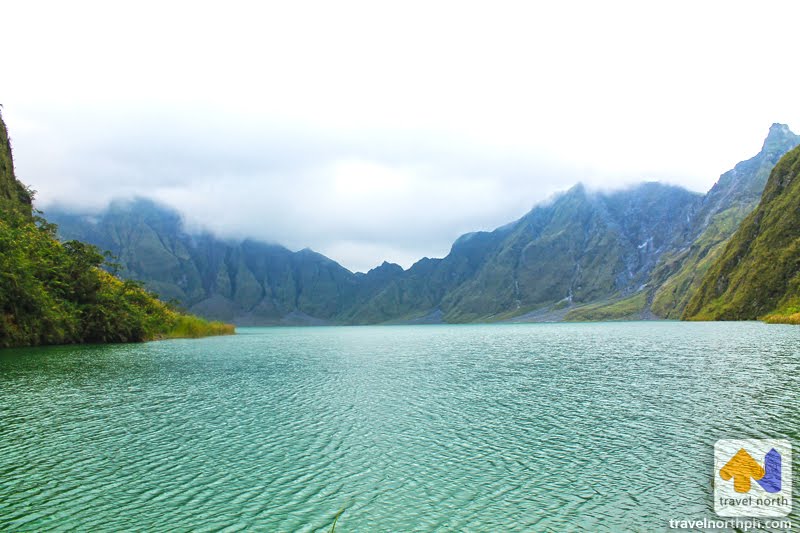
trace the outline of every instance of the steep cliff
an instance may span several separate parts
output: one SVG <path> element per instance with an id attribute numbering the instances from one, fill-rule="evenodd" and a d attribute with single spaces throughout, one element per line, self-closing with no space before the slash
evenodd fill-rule
<path id="1" fill-rule="evenodd" d="M 771 321 L 780 321 L 780 315 L 800 322 L 800 287 L 800 148 L 795 148 L 783 157 L 772 171 L 758 207 L 743 222 L 718 258 L 707 271 L 698 290 L 691 299 L 683 315 L 685 319 L 702 320 L 751 320 L 772 315 Z"/>

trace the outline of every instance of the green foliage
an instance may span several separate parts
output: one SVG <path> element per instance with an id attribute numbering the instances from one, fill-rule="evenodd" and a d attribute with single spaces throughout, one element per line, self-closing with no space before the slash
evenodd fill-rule
<path id="1" fill-rule="evenodd" d="M 31 192 L 22 184 L 14 178 L 11 145 L 7 130 L 1 116 L 0 117 L 0 200 L 28 206 L 28 210 L 30 210 L 31 198 Z"/>
<path id="2" fill-rule="evenodd" d="M 196 338 L 217 335 L 226 335 L 234 333 L 234 326 L 220 322 L 214 321 L 211 322 L 192 315 L 186 315 L 178 314 L 169 330 L 159 335 L 158 338 Z"/>
<path id="3" fill-rule="evenodd" d="M 750 320 L 765 317 L 768 321 L 795 323 L 800 301 L 800 148 L 795 148 L 783 157 L 772 171 L 758 208 L 747 217 L 731 239 L 720 257 L 707 272 L 698 291 L 693 296 L 683 315 L 683 319 L 702 320 Z"/>
<path id="4" fill-rule="evenodd" d="M 181 314 L 170 308 L 134 282 L 120 280 L 100 268 L 104 263 L 104 257 L 95 247 L 76 241 L 61 243 L 55 238 L 55 226 L 38 217 L 30 215 L 7 202 L 3 202 L 0 218 L 0 347 L 91 342 L 134 342 L 167 337 L 196 337 L 211 334 L 233 333 L 232 327 Z"/>
<path id="5" fill-rule="evenodd" d="M 771 324 L 783 324 L 800 325 L 800 313 L 794 313 L 796 314 L 789 315 L 771 314 L 764 317 L 764 321 Z"/>
<path id="6" fill-rule="evenodd" d="M 163 303 L 135 282 L 120 280 L 104 270 L 105 258 L 96 247 L 74 240 L 62 243 L 56 239 L 56 227 L 31 210 L 31 192 L 15 179 L 6 130 L 0 119 L 0 347 L 93 342 L 131 342 L 170 337 L 233 333 L 233 327 L 181 314 Z"/>
<path id="7" fill-rule="evenodd" d="M 692 296 L 698 289 L 706 272 L 723 251 L 728 240 L 740 223 L 755 206 L 754 202 L 745 206 L 734 206 L 714 215 L 706 228 L 692 243 L 689 249 L 677 254 L 666 254 L 653 274 L 653 285 L 657 287 L 651 307 L 652 312 L 662 318 L 678 319 Z M 662 276 L 669 276 L 665 281 L 659 281 Z"/>

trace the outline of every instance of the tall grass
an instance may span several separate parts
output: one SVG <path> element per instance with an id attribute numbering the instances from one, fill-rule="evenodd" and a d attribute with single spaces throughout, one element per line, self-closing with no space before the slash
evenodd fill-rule
<path id="1" fill-rule="evenodd" d="M 215 321 L 209 321 L 195 316 L 187 315 L 178 315 L 175 319 L 171 327 L 164 332 L 156 335 L 154 339 L 187 338 L 197 338 L 210 336 L 227 335 L 235 334 L 235 328 L 233 325 Z"/>
<path id="2" fill-rule="evenodd" d="M 800 325 L 800 312 L 790 314 L 780 314 L 778 313 L 768 315 L 762 319 L 764 321 L 771 324 L 785 324 Z"/>
<path id="3" fill-rule="evenodd" d="M 769 314 L 762 318 L 763 321 L 773 324 L 787 324 L 800 325 L 800 296 L 796 296 L 791 298 L 775 312 Z"/>

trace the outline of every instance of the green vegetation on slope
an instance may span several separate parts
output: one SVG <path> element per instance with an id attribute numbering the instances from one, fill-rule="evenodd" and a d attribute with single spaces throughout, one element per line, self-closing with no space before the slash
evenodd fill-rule
<path id="1" fill-rule="evenodd" d="M 113 202 L 105 212 L 82 215 L 52 208 L 47 215 L 58 224 L 61 239 L 87 241 L 116 255 L 121 264 L 120 277 L 145 281 L 146 288 L 202 316 L 247 325 L 292 324 L 346 324 L 498 321 L 550 315 L 548 311 L 574 311 L 567 319 L 609 319 L 617 316 L 679 318 L 704 276 L 742 220 L 756 207 L 769 174 L 781 156 L 800 142 L 785 124 L 773 124 L 760 152 L 722 175 L 706 196 L 652 182 L 612 193 L 592 192 L 580 186 L 535 207 L 522 218 L 493 231 L 465 234 L 454 243 L 448 255 L 440 259 L 423 258 L 408 269 L 386 263 L 364 274 L 350 272 L 332 260 L 306 249 L 296 253 L 277 245 L 249 241 L 224 241 L 209 234 L 187 234 L 178 213 L 143 199 L 130 202 Z M 631 301 L 643 304 L 638 311 L 619 307 L 619 298 L 644 291 L 648 293 Z"/>
<path id="2" fill-rule="evenodd" d="M 740 223 L 756 204 L 744 207 L 740 206 L 732 207 L 713 216 L 708 226 L 691 245 L 689 249 L 676 253 L 666 253 L 660 264 L 654 272 L 652 285 L 657 288 L 650 308 L 656 316 L 678 319 L 692 296 L 698 288 L 706 272 L 720 254 Z M 658 280 L 665 275 L 669 277 L 663 281 Z"/>
<path id="3" fill-rule="evenodd" d="M 611 303 L 603 302 L 582 306 L 571 310 L 564 317 L 564 321 L 601 321 L 628 320 L 640 318 L 642 310 L 646 306 L 647 293 L 643 291 L 631 296 Z"/>
<path id="4" fill-rule="evenodd" d="M 486 320 L 496 316 L 508 318 L 548 307 L 554 310 L 565 302 L 577 306 L 593 304 L 599 321 L 618 314 L 618 309 L 600 310 L 605 304 L 613 304 L 618 295 L 635 293 L 646 281 L 662 250 L 672 242 L 676 233 L 684 232 L 689 216 L 701 196 L 682 189 L 656 183 L 646 183 L 629 189 L 610 193 L 593 193 L 578 185 L 548 205 L 538 206 L 514 225 L 473 277 L 448 294 L 440 305 L 448 321 L 465 321 Z M 589 307 L 567 319 L 588 320 Z M 638 312 L 643 310 L 647 300 L 641 299 L 642 305 Z"/>
<path id="5" fill-rule="evenodd" d="M 800 137 L 792 132 L 787 125 L 777 123 L 772 125 L 759 153 L 747 160 L 740 162 L 731 170 L 723 174 L 706 196 L 694 218 L 693 226 L 684 242 L 678 242 L 677 246 L 663 255 L 648 284 L 654 292 L 650 309 L 656 316 L 679 319 L 691 298 L 697 291 L 707 271 L 724 250 L 728 241 L 740 224 L 756 207 L 772 170 L 781 157 L 800 143 Z"/>
<path id="6" fill-rule="evenodd" d="M 55 227 L 39 217 L 31 216 L 5 203 L 0 210 L 0 347 L 91 342 L 132 342 L 163 338 L 233 333 L 233 327 L 181 314 L 159 301 L 135 282 L 120 280 L 101 269 L 105 259 L 94 247 L 77 241 L 61 243 L 55 238 Z"/>
<path id="7" fill-rule="evenodd" d="M 6 127 L 0 116 L 0 201 L 2 204 L 9 203 L 13 205 L 31 206 L 31 194 L 14 176 L 12 154 L 10 141 Z"/>
<path id="8" fill-rule="evenodd" d="M 2 138 L 0 142 L 0 236 L 0 347 L 93 342 L 131 342 L 174 337 L 233 333 L 233 327 L 182 314 L 170 308 L 133 281 L 123 281 L 102 270 L 106 258 L 94 247 L 78 241 L 59 242 L 56 238 L 56 227 L 32 212 L 30 194 L 14 177 L 10 150 L 5 128 L 0 118 Z"/>
<path id="9" fill-rule="evenodd" d="M 758 207 L 744 221 L 730 240 L 721 256 L 708 270 L 699 289 L 692 298 L 683 315 L 683 319 L 702 320 L 748 320 L 764 318 L 771 322 L 800 322 L 797 315 L 800 311 L 800 148 L 795 148 L 783 157 L 773 169 Z"/>
<path id="10" fill-rule="evenodd" d="M 662 249 L 674 240 L 673 234 L 685 231 L 687 217 L 702 197 L 676 187 L 650 183 L 612 193 L 593 193 L 580 186 L 537 207 L 521 219 L 494 231 L 465 234 L 454 243 L 448 255 L 441 259 L 423 258 L 408 269 L 386 263 L 365 274 L 353 274 L 333 261 L 311 251 L 292 252 L 279 246 L 250 241 L 236 242 L 222 241 L 210 235 L 187 235 L 177 213 L 144 200 L 113 204 L 105 212 L 89 216 L 66 213 L 53 208 L 49 213 L 59 225 L 61 238 L 89 242 L 114 253 L 122 264 L 121 276 L 144 280 L 147 288 L 167 299 L 177 299 L 193 313 L 246 325 L 317 322 L 356 324 L 413 321 L 432 322 L 501 321 L 566 300 L 575 305 L 607 300 L 639 290 L 655 264 Z"/>
<path id="11" fill-rule="evenodd" d="M 142 280 L 147 288 L 166 300 L 176 300 L 191 313 L 246 325 L 322 323 L 365 298 L 363 291 L 379 290 L 392 274 L 392 266 L 380 267 L 372 274 L 363 276 L 358 284 L 355 275 L 333 261 L 310 250 L 293 252 L 279 245 L 249 241 L 234 242 L 216 238 L 208 234 L 190 235 L 184 231 L 179 213 L 142 199 L 129 202 L 113 202 L 106 212 L 90 217 L 61 213 L 55 208 L 48 210 L 48 218 L 59 224 L 59 236 L 64 240 L 77 239 L 110 251 L 121 265 L 119 275 L 124 278 Z"/>

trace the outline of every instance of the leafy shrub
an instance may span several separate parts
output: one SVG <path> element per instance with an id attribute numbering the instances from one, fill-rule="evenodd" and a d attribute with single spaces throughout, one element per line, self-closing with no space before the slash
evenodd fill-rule
<path id="1" fill-rule="evenodd" d="M 136 342 L 154 339 L 229 334 L 234 332 L 233 326 L 211 322 L 179 312 L 162 302 L 136 282 L 120 280 L 104 270 L 105 258 L 96 247 L 77 241 L 59 242 L 56 237 L 56 226 L 30 212 L 30 206 L 7 201 L 0 201 L 0 347 L 74 343 Z"/>

